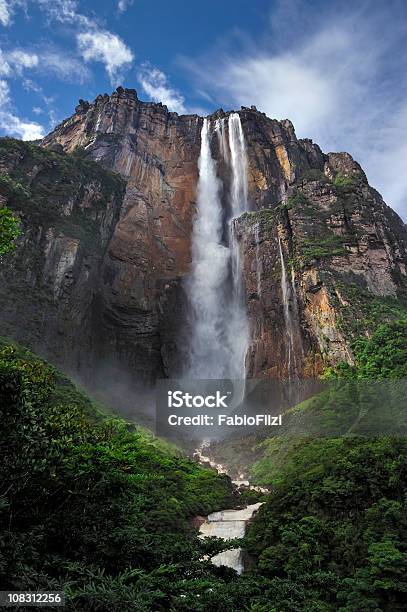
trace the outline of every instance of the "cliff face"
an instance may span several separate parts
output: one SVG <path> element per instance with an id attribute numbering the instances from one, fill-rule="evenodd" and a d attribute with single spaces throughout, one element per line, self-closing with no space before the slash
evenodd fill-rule
<path id="1" fill-rule="evenodd" d="M 244 253 L 247 302 L 252 324 L 252 343 L 248 358 L 249 376 L 287 375 L 288 354 L 291 337 L 296 358 L 295 370 L 305 376 L 321 373 L 324 365 L 344 361 L 352 363 L 353 356 L 349 345 L 355 333 L 370 333 L 366 315 L 371 305 L 384 310 L 384 305 L 390 301 L 405 300 L 407 285 L 406 271 L 407 243 L 406 227 L 375 190 L 370 187 L 360 166 L 347 154 L 330 154 L 321 159 L 320 170 L 307 171 L 290 185 L 285 201 L 277 207 L 245 215 L 239 224 Z M 284 313 L 284 290 L 282 280 L 282 256 L 286 267 L 290 330 Z M 364 296 L 364 303 L 355 300 L 355 293 Z M 361 326 L 353 326 L 354 321 L 348 319 L 360 320 Z"/>
<path id="2" fill-rule="evenodd" d="M 145 382 L 151 382 L 158 376 L 163 376 L 175 359 L 174 344 L 178 325 L 174 327 L 173 318 L 178 319 L 180 287 L 174 280 L 188 271 L 190 256 L 190 240 L 198 171 L 197 160 L 199 156 L 201 119 L 196 116 L 179 117 L 161 105 L 139 102 L 134 91 L 119 89 L 110 96 L 99 96 L 93 104 L 82 102 L 77 106 L 75 115 L 63 123 L 43 141 L 44 147 L 59 145 L 68 153 L 82 147 L 86 152 L 86 156 L 121 174 L 127 182 L 120 216 L 103 262 L 100 318 L 110 338 L 108 349 L 116 358 L 118 369 L 127 371 L 130 377 L 139 375 Z"/>
<path id="3" fill-rule="evenodd" d="M 31 346 L 72 372 L 80 372 L 84 375 L 94 367 L 96 330 L 98 326 L 98 303 L 101 294 L 100 279 L 105 254 L 118 220 L 124 192 L 124 183 L 120 177 L 106 171 L 94 163 L 44 150 L 36 146 L 9 139 L 0 139 L 0 189 L 2 203 L 11 207 L 21 219 L 23 230 L 16 254 L 7 256 L 0 267 L 1 334 L 13 337 Z"/>
<path id="4" fill-rule="evenodd" d="M 6 273 L 0 289 L 3 299 L 10 299 L 5 331 L 21 338 L 28 326 L 39 342 L 46 324 L 37 320 L 41 309 L 44 322 L 52 320 L 47 341 L 48 354 L 58 353 L 80 372 L 83 367 L 71 351 L 69 335 L 80 328 L 81 342 L 86 342 L 94 361 L 108 356 L 109 364 L 131 378 L 150 382 L 157 377 L 179 372 L 187 334 L 183 278 L 189 273 L 202 118 L 169 113 L 164 105 L 139 102 L 134 91 L 120 88 L 110 96 L 99 96 L 92 104 L 81 101 L 74 114 L 42 141 L 43 155 L 81 165 L 97 160 L 106 169 L 106 178 L 115 170 L 125 181 L 115 178 L 117 185 L 98 214 L 101 183 L 75 181 L 75 195 L 61 196 L 53 217 L 47 209 L 25 211 L 27 232 L 15 258 L 14 280 Z M 273 121 L 253 108 L 239 111 L 247 147 L 249 200 L 253 211 L 238 219 L 237 232 L 240 239 L 252 343 L 247 357 L 248 376 L 286 375 L 292 373 L 305 376 L 320 372 L 324 364 L 353 359 L 349 345 L 350 334 L 343 322 L 343 310 L 351 306 L 349 294 L 355 288 L 376 299 L 404 295 L 406 290 L 406 227 L 393 211 L 384 204 L 379 194 L 370 188 L 362 169 L 345 153 L 325 155 L 309 140 L 298 140 L 290 121 Z M 19 178 L 29 189 L 38 182 L 38 163 L 28 164 L 23 156 L 4 154 L 2 173 Z M 24 306 L 13 312 L 12 297 L 18 291 L 36 292 L 40 285 L 52 306 L 34 310 L 37 313 L 27 325 L 21 321 L 28 318 Z M 218 172 L 224 183 L 223 205 L 226 207 L 230 170 L 221 153 L 219 140 L 213 139 L 213 155 L 218 160 Z M 60 226 L 60 219 L 68 219 L 71 226 L 82 226 L 82 215 L 91 217 L 92 248 L 66 225 Z M 34 264 L 28 254 L 41 252 L 41 264 Z M 39 176 L 52 176 L 48 167 L 41 167 Z M 228 115 L 221 110 L 211 120 L 221 119 Z M 40 214 L 41 222 L 37 228 L 33 215 Z M 74 153 L 74 157 L 56 152 Z"/>

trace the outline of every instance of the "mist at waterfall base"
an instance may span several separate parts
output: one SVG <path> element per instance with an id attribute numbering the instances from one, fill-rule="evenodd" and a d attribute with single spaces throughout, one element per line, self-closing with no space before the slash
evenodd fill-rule
<path id="1" fill-rule="evenodd" d="M 92 378 L 83 378 L 72 372 L 68 375 L 81 387 L 87 390 L 93 399 L 104 407 L 113 406 L 114 410 L 127 420 L 149 428 L 154 428 L 156 405 L 156 387 L 150 383 L 141 381 L 125 368 L 112 359 L 105 358 L 92 367 Z"/>
<path id="2" fill-rule="evenodd" d="M 402 379 L 388 380 L 349 380 L 297 379 L 293 380 L 261 379 L 249 379 L 245 381 L 244 401 L 234 400 L 233 394 L 235 381 L 225 380 L 187 380 L 162 379 L 157 386 L 156 433 L 182 447 L 195 448 L 204 440 L 210 442 L 239 440 L 239 444 L 233 448 L 237 458 L 245 449 L 244 440 L 249 439 L 256 443 L 266 438 L 277 437 L 281 439 L 335 437 L 354 435 L 377 436 L 390 435 L 407 436 L 407 380 Z M 218 391 L 225 401 L 220 405 L 208 405 L 202 401 L 210 394 L 211 401 Z M 258 416 L 282 417 L 269 424 L 264 418 L 258 423 L 247 423 L 249 418 Z M 172 402 L 167 399 L 178 390 L 177 399 L 188 393 L 192 401 Z M 229 424 L 223 419 L 222 424 L 218 425 L 218 415 L 232 417 L 233 423 Z M 201 416 L 212 418 L 212 422 L 203 422 Z M 199 422 L 191 421 L 195 417 L 201 417 Z M 382 414 L 385 403 L 386 413 Z"/>

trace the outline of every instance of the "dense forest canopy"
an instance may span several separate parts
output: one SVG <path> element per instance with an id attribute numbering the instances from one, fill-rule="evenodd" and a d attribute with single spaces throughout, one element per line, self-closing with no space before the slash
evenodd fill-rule
<path id="1" fill-rule="evenodd" d="M 66 589 L 69 609 L 78 610 L 192 610 L 250 610 L 260 612 L 272 610 L 403 610 L 407 588 L 406 513 L 407 443 L 404 439 L 351 437 L 342 439 L 296 440 L 278 469 L 272 466 L 273 454 L 266 454 L 256 467 L 259 474 L 272 473 L 273 490 L 249 530 L 244 544 L 254 560 L 253 568 L 240 577 L 230 570 L 202 561 L 204 554 L 222 549 L 223 542 L 208 544 L 197 539 L 190 518 L 240 503 L 233 495 L 228 479 L 190 462 L 174 449 L 141 430 L 106 415 L 59 372 L 24 349 L 3 341 L 0 358 L 1 428 L 1 582 L 7 589 Z M 390 368 L 398 373 L 404 358 L 399 336 L 405 322 L 383 326 L 361 346 L 356 375 L 364 372 L 369 354 L 375 361 L 377 341 L 398 347 Z"/>

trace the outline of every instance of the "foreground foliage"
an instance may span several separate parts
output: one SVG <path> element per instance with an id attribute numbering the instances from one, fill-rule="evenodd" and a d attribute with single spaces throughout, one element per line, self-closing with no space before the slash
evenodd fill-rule
<path id="1" fill-rule="evenodd" d="M 254 559 L 253 569 L 240 578 L 227 568 L 216 568 L 200 560 L 204 554 L 218 551 L 223 545 L 202 543 L 195 537 L 189 518 L 234 504 L 227 480 L 186 460 L 165 444 L 119 420 L 102 418 L 90 401 L 54 369 L 28 353 L 4 344 L 0 356 L 1 430 L 0 580 L 5 589 L 65 589 L 71 610 L 173 610 L 205 612 L 222 610 L 259 612 L 299 610 L 401 610 L 407 591 L 406 509 L 407 445 L 405 440 L 351 437 L 341 439 L 299 440 L 290 446 L 282 464 L 272 467 L 277 451 L 263 459 L 263 472 L 268 474 L 274 489 L 247 534 L 245 546 Z"/>
<path id="2" fill-rule="evenodd" d="M 407 596 L 407 511 L 405 494 L 407 482 L 407 441 L 403 440 L 356 438 L 301 440 L 293 444 L 285 457 L 285 464 L 280 468 L 278 481 L 272 494 L 260 511 L 246 538 L 248 549 L 258 560 L 257 571 L 261 576 L 291 584 L 304 598 L 300 606 L 293 603 L 293 610 L 342 610 L 348 612 L 358 612 L 362 610 L 402 610 Z"/>
<path id="3" fill-rule="evenodd" d="M 240 577 L 227 568 L 216 568 L 201 558 L 224 548 L 225 543 L 199 541 L 189 519 L 235 504 L 227 480 L 190 462 L 164 443 L 118 419 L 108 419 L 60 373 L 28 352 L 3 342 L 0 346 L 0 408 L 2 423 L 0 438 L 0 581 L 3 587 L 16 590 L 65 589 L 69 610 L 122 611 L 270 612 L 313 611 L 403 611 L 407 594 L 407 521 L 406 516 L 407 440 L 388 437 L 371 438 L 350 434 L 342 438 L 275 440 L 264 442 L 265 452 L 253 468 L 258 480 L 272 485 L 272 492 L 249 529 L 243 544 L 252 557 L 251 569 Z M 371 337 L 355 342 L 356 366 L 335 372 L 351 380 L 373 376 L 379 380 L 405 374 L 405 320 L 384 323 Z"/>
<path id="4" fill-rule="evenodd" d="M 234 504 L 228 480 L 185 459 L 165 444 L 117 419 L 101 419 L 90 402 L 54 369 L 28 353 L 7 345 L 0 352 L 0 399 L 2 427 L 0 437 L 0 526 L 0 581 L 2 587 L 16 590 L 56 588 L 62 584 L 71 596 L 72 609 L 122 610 L 139 600 L 141 610 L 168 609 L 168 593 L 171 582 L 187 577 L 205 551 L 204 545 L 195 538 L 189 518 Z"/>

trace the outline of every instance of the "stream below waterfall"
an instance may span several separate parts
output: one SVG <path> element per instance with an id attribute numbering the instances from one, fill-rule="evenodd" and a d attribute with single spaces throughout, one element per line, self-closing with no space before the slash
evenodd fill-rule
<path id="1" fill-rule="evenodd" d="M 199 528 L 199 537 L 217 537 L 226 541 L 241 538 L 245 535 L 247 525 L 264 502 L 258 502 L 239 509 L 226 509 L 209 514 Z M 232 568 L 240 575 L 244 570 L 244 561 L 242 548 L 234 548 L 219 553 L 211 558 L 211 562 L 217 566 L 224 566 Z M 204 449 L 209 447 L 204 443 L 195 451 L 194 456 L 203 465 L 209 465 L 220 474 L 227 474 L 227 470 L 224 466 L 213 461 L 207 456 L 203 454 Z M 268 489 L 257 486 L 251 486 L 248 480 L 232 480 L 232 483 L 238 488 L 242 487 L 264 493 L 269 493 Z"/>

